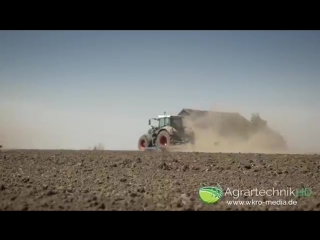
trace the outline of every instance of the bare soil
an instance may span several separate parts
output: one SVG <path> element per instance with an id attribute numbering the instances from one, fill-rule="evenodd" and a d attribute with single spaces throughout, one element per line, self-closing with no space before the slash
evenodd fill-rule
<path id="1" fill-rule="evenodd" d="M 0 210 L 138 210 L 142 211 L 149 210 L 283 210 L 320 210 L 320 155 L 258 154 L 230 153 L 201 153 L 159 152 L 102 151 L 16 150 L 0 152 Z M 233 200 L 258 201 L 264 201 L 268 200 L 281 201 L 293 199 L 298 202 L 295 206 L 273 205 L 228 205 L 226 200 L 232 200 L 232 196 L 224 196 L 215 204 L 205 204 L 198 197 L 199 184 L 212 185 L 221 184 L 224 191 L 228 188 L 233 189 L 281 189 L 307 187 L 312 188 L 312 196 L 308 197 L 282 196 L 265 197 L 259 196 L 247 197 L 243 196 Z"/>

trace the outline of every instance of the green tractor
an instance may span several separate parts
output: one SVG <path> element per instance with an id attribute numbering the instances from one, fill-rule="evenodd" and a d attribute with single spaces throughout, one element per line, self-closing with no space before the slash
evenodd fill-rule
<path id="1" fill-rule="evenodd" d="M 191 128 L 185 127 L 183 123 L 183 116 L 176 116 L 168 115 L 167 116 L 165 112 L 164 115 L 159 115 L 158 118 L 153 118 L 149 119 L 149 124 L 151 127 L 148 132 L 139 138 L 138 145 L 138 150 L 157 149 L 162 149 L 169 146 L 185 144 L 189 143 L 194 144 L 195 138 L 194 133 Z M 157 121 L 157 126 L 151 125 L 151 120 Z"/>

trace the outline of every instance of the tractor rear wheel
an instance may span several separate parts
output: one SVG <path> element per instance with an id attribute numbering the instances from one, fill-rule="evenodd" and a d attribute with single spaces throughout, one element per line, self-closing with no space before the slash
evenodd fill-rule
<path id="1" fill-rule="evenodd" d="M 170 145 L 171 143 L 171 138 L 168 132 L 164 130 L 165 131 L 161 131 L 158 135 L 156 141 L 156 146 L 159 147 L 165 147 Z"/>
<path id="2" fill-rule="evenodd" d="M 147 143 L 149 142 L 146 136 L 142 136 L 139 138 L 138 145 L 138 149 L 142 151 L 147 147 L 148 147 L 149 144 Z"/>

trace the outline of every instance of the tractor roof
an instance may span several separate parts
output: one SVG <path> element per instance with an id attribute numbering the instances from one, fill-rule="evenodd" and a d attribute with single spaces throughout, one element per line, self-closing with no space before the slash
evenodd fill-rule
<path id="1" fill-rule="evenodd" d="M 158 119 L 159 118 L 171 117 L 171 115 L 158 115 Z"/>
<path id="2" fill-rule="evenodd" d="M 183 118 L 183 116 L 179 115 L 158 115 L 158 118 L 164 118 L 169 117 L 167 118 L 172 117 L 179 118 Z"/>

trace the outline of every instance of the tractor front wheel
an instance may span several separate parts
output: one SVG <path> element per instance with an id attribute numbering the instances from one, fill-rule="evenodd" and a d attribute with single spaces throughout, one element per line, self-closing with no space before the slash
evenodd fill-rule
<path id="1" fill-rule="evenodd" d="M 158 135 L 156 141 L 156 146 L 162 148 L 160 147 L 165 147 L 170 145 L 171 143 L 171 138 L 168 132 L 164 130 L 165 131 L 161 131 Z"/>
<path id="2" fill-rule="evenodd" d="M 148 147 L 148 140 L 146 136 L 142 136 L 139 138 L 138 145 L 138 149 L 142 151 L 147 147 Z"/>

